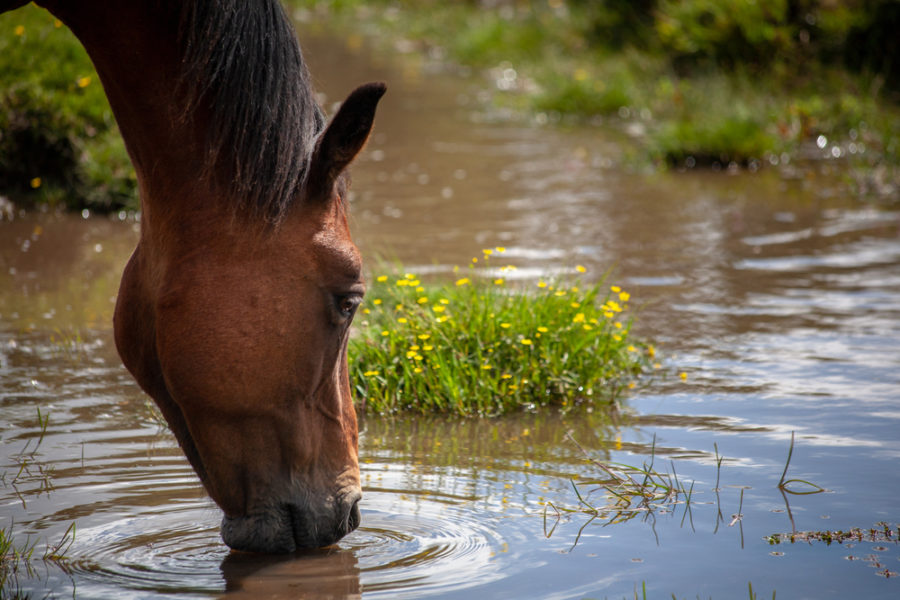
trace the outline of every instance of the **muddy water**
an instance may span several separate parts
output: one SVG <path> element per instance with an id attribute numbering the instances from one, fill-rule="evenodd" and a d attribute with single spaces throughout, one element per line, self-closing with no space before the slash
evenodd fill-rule
<path id="1" fill-rule="evenodd" d="M 745 597 L 749 581 L 758 594 L 795 598 L 894 598 L 900 595 L 900 549 L 894 540 L 769 545 L 764 537 L 777 533 L 872 527 L 882 520 L 898 526 L 900 427 L 900 212 L 861 205 L 841 193 L 839 165 L 826 163 L 784 173 L 628 175 L 623 168 L 623 141 L 598 130 L 549 128 L 507 119 L 482 107 L 484 80 L 447 74 L 429 63 L 390 60 L 353 39 L 308 34 L 305 49 L 326 104 L 338 100 L 355 84 L 377 78 L 391 83 L 374 137 L 355 171 L 354 231 L 365 255 L 400 259 L 410 269 L 439 276 L 490 246 L 502 245 L 523 286 L 583 264 L 594 279 L 608 270 L 642 308 L 638 328 L 659 346 L 664 368 L 629 399 L 623 414 L 527 415 L 492 421 L 367 417 L 361 423 L 361 461 L 365 491 L 362 527 L 330 551 L 277 559 L 230 555 L 218 539 L 218 515 L 167 431 L 159 425 L 115 355 L 109 324 L 120 271 L 137 237 L 134 220 L 39 214 L 0 224 L 0 518 L 20 546 L 32 542 L 38 556 L 76 523 L 75 537 L 62 562 L 34 560 L 18 569 L 17 586 L 31 594 L 91 598 L 201 597 L 426 597 L 593 598 L 648 597 Z M 691 489 L 691 503 L 667 503 L 625 521 L 549 508 L 578 508 L 572 483 L 601 476 L 566 432 L 594 457 L 634 464 L 650 460 Z M 793 430 L 797 438 L 788 476 L 812 481 L 828 491 L 812 495 L 782 495 L 778 488 Z M 587 501 L 605 503 L 597 491 Z"/>

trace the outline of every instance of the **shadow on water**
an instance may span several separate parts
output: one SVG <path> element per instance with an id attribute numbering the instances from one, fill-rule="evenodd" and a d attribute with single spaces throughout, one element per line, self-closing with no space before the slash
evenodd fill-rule
<path id="1" fill-rule="evenodd" d="M 546 129 L 488 112 L 482 103 L 485 80 L 450 76 L 427 62 L 386 60 L 357 42 L 326 34 L 300 33 L 314 76 L 327 104 L 363 80 L 384 79 L 391 83 L 367 152 L 354 171 L 353 228 L 366 257 L 393 256 L 414 272 L 445 275 L 487 246 L 504 245 L 524 287 L 584 264 L 591 279 L 608 271 L 643 307 L 636 328 L 657 343 L 664 368 L 615 415 L 585 412 L 525 414 L 494 420 L 367 416 L 361 420 L 360 461 L 365 492 L 362 526 L 329 552 L 272 559 L 229 554 L 218 535 L 219 512 L 206 497 L 171 436 L 148 415 L 145 399 L 116 358 L 110 323 L 119 276 L 138 235 L 135 222 L 51 214 L 33 214 L 0 225 L 0 475 L 0 526 L 10 527 L 16 541 L 57 542 L 74 520 L 78 529 L 64 569 L 50 565 L 19 584 L 32 595 L 132 598 L 309 595 L 339 598 L 630 597 L 645 583 L 649 597 L 734 597 L 746 594 L 748 580 L 795 598 L 897 598 L 898 547 L 882 540 L 769 542 L 773 534 L 871 528 L 881 521 L 897 524 L 900 391 L 900 212 L 859 205 L 841 193 L 839 160 L 798 166 L 790 178 L 776 172 L 631 175 L 620 168 L 621 140 L 598 129 Z M 572 483 L 595 507 L 606 501 L 602 489 L 589 493 L 599 470 L 589 459 L 639 466 L 653 455 L 658 472 L 676 473 L 686 495 L 655 509 L 652 527 L 643 515 L 608 523 L 583 512 Z M 797 432 L 790 474 L 829 490 L 812 496 L 783 496 L 778 487 L 792 433 Z M 548 505 L 560 508 L 559 522 L 547 537 L 544 522 Z M 22 455 L 44 437 L 19 475 Z"/>

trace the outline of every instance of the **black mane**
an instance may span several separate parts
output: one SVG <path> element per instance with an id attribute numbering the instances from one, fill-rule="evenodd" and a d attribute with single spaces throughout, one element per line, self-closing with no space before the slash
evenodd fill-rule
<path id="1" fill-rule="evenodd" d="M 278 0 L 186 0 L 182 6 L 179 37 L 183 52 L 183 89 L 186 96 L 185 117 L 189 118 L 200 104 L 211 110 L 207 138 L 206 167 L 218 182 L 242 199 L 241 206 L 273 223 L 279 220 L 301 186 L 315 137 L 324 127 L 324 117 L 315 100 L 294 30 Z"/>

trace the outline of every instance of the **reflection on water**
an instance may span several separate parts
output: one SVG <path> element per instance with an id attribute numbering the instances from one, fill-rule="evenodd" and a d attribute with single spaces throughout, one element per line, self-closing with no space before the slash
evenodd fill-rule
<path id="1" fill-rule="evenodd" d="M 623 174 L 617 142 L 594 130 L 563 131 L 486 118 L 476 103 L 480 82 L 399 70 L 327 38 L 307 37 L 307 56 L 327 98 L 340 98 L 359 81 L 383 78 L 391 83 L 371 142 L 354 174 L 353 227 L 366 256 L 396 257 L 418 272 L 441 275 L 486 247 L 503 244 L 523 286 L 584 263 L 591 278 L 608 271 L 644 305 L 637 324 L 641 334 L 655 339 L 667 365 L 651 385 L 630 399 L 625 414 L 523 415 L 492 421 L 365 417 L 361 422 L 361 465 L 365 489 L 362 526 L 333 549 L 301 556 L 262 558 L 229 553 L 218 538 L 219 515 L 168 433 L 155 423 L 113 349 L 110 321 L 119 276 L 137 236 L 134 222 L 43 214 L 0 224 L 0 519 L 18 541 L 55 542 L 74 521 L 77 537 L 63 564 L 46 564 L 18 581 L 25 591 L 96 598 L 260 596 L 277 597 L 629 597 L 645 583 L 650 597 L 732 597 L 745 594 L 748 580 L 764 596 L 896 598 L 900 552 L 894 543 L 768 545 L 770 534 L 897 524 L 900 402 L 900 213 L 860 206 L 835 192 L 838 174 L 814 164 L 798 179 L 784 180 L 774 170 L 756 174 L 695 173 L 642 176 Z M 689 499 L 617 524 L 579 512 L 572 482 L 598 478 L 597 467 L 567 437 L 568 432 L 592 458 L 638 465 L 650 457 L 692 490 Z M 789 475 L 814 482 L 829 492 L 785 499 L 777 488 L 793 431 L 798 436 Z"/>

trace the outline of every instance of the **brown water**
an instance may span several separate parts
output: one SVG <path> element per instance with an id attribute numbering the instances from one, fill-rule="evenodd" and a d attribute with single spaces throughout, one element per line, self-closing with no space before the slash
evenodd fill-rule
<path id="1" fill-rule="evenodd" d="M 384 79 L 391 85 L 366 154 L 355 169 L 354 230 L 365 255 L 400 259 L 408 270 L 439 276 L 488 247 L 502 244 L 523 285 L 585 265 L 593 279 L 607 271 L 644 306 L 638 323 L 641 334 L 657 341 L 664 366 L 659 375 L 627 401 L 627 415 L 525 415 L 496 420 L 366 417 L 361 424 L 361 461 L 365 491 L 362 527 L 329 552 L 265 559 L 230 554 L 218 538 L 219 512 L 204 494 L 169 433 L 157 424 L 113 349 L 110 321 L 119 275 L 137 236 L 133 219 L 82 218 L 76 215 L 35 214 L 0 225 L 0 524 L 13 530 L 17 543 L 36 542 L 39 554 L 76 522 L 75 540 L 62 564 L 38 561 L 18 574 L 18 587 L 35 595 L 92 598 L 219 597 L 395 597 L 623 598 L 647 588 L 647 597 L 746 597 L 748 581 L 760 595 L 796 598 L 900 598 L 900 549 L 895 541 L 770 546 L 763 538 L 773 533 L 874 526 L 878 521 L 900 522 L 896 502 L 900 489 L 900 212 L 861 205 L 841 192 L 839 163 L 820 163 L 784 174 L 771 168 L 759 174 L 695 173 L 638 176 L 622 168 L 623 139 L 592 127 L 566 131 L 510 119 L 484 108 L 481 77 L 461 78 L 426 62 L 388 60 L 359 42 L 308 33 L 302 37 L 315 79 L 330 104 L 363 80 Z M 556 516 L 544 506 L 578 507 L 571 480 L 600 475 L 567 434 L 596 457 L 637 465 L 655 453 L 656 466 L 694 487 L 690 504 L 668 505 L 620 524 L 578 513 Z M 789 474 L 823 486 L 827 493 L 785 497 L 777 490 L 793 430 L 798 435 Z M 715 449 L 725 460 L 717 476 Z M 38 413 L 49 418 L 43 435 Z"/>

